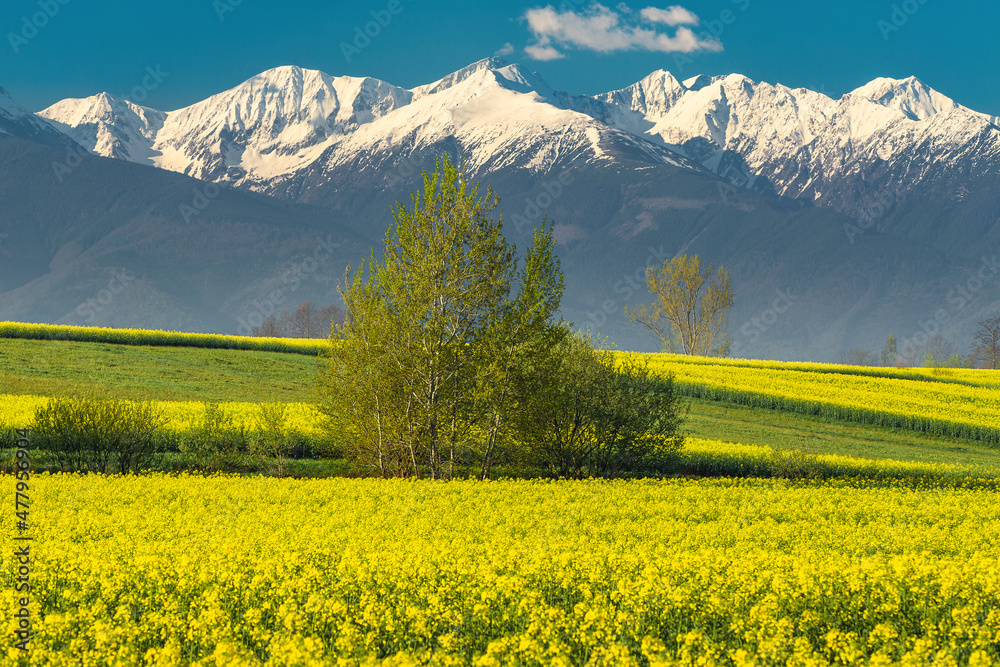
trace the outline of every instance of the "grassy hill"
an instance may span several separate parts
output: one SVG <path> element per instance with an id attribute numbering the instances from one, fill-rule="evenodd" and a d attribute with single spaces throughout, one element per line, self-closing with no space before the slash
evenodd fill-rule
<path id="1" fill-rule="evenodd" d="M 930 405 L 951 391 L 968 399 L 939 407 L 938 421 L 957 424 L 980 418 L 983 432 L 997 428 L 996 413 L 989 410 L 1000 386 L 1000 376 L 986 371 L 951 371 L 936 375 L 930 369 L 869 369 L 838 366 L 689 358 L 666 355 L 642 355 L 661 372 L 674 372 L 691 402 L 684 430 L 693 438 L 793 450 L 809 455 L 839 455 L 931 463 L 999 465 L 1000 452 L 991 441 L 919 429 L 920 421 L 898 420 L 899 424 L 862 423 L 849 408 L 867 382 L 878 382 L 878 391 L 903 396 L 910 405 Z M 134 341 L 160 340 L 158 345 L 103 343 L 98 329 L 73 328 L 74 337 L 91 341 L 42 339 L 43 327 L 32 327 L 33 339 L 12 338 L 13 327 L 1 328 L 0 359 L 0 394 L 9 395 L 0 409 L 0 427 L 22 426 L 45 397 L 95 392 L 114 398 L 163 401 L 169 415 L 190 415 L 201 402 L 231 403 L 237 411 L 246 411 L 247 404 L 275 402 L 291 404 L 300 421 L 309 420 L 307 403 L 312 402 L 317 359 L 304 351 L 304 342 L 288 343 L 293 352 L 185 346 L 199 341 L 183 335 L 161 332 L 133 336 Z M 832 389 L 824 404 L 816 387 Z M 796 403 L 788 387 L 797 388 L 802 394 Z M 249 348 L 255 339 L 244 339 L 236 343 Z"/>

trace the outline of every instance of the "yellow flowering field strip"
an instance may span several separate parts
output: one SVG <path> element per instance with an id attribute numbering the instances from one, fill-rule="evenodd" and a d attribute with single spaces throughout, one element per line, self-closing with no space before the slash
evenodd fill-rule
<path id="1" fill-rule="evenodd" d="M 824 478 L 861 478 L 876 481 L 898 480 L 913 486 L 932 485 L 948 482 L 979 480 L 975 485 L 990 484 L 989 480 L 1000 482 L 1000 467 L 992 464 L 948 464 L 898 460 L 882 458 L 876 459 L 836 454 L 809 454 L 799 451 L 778 449 L 770 446 L 750 445 L 697 438 L 686 438 L 684 449 L 677 453 L 678 460 L 674 468 L 678 473 L 703 476 Z"/>
<path id="2" fill-rule="evenodd" d="M 680 388 L 691 396 L 764 408 L 818 415 L 848 421 L 920 431 L 935 434 L 979 440 L 992 444 L 1000 443 L 1000 388 L 986 385 L 974 386 L 965 382 L 934 381 L 916 376 L 908 379 L 824 371 L 820 372 L 780 367 L 759 367 L 741 364 L 689 362 L 666 355 L 645 355 L 654 371 L 674 374 Z M 987 376 L 990 371 L 976 371 Z"/>
<path id="3" fill-rule="evenodd" d="M 48 340 L 62 340 L 134 345 L 207 347 L 296 353 L 314 356 L 327 347 L 327 339 L 304 339 L 274 338 L 175 332 L 154 330 L 105 328 L 63 325 L 31 324 L 11 322 L 0 322 L 0 338 L 18 338 Z"/>
<path id="4" fill-rule="evenodd" d="M 753 480 L 593 482 L 427 482 L 339 479 L 318 481 L 177 476 L 123 477 L 42 474 L 31 481 L 33 665 L 329 665 L 757 665 L 896 664 L 991 665 L 1000 660 L 1000 522 L 993 490 L 975 490 L 968 480 L 926 489 L 871 487 L 840 480 L 824 484 Z M 16 609 L 12 568 L 3 568 L 0 596 L 3 609 Z M 0 550 L 12 553 L 12 511 L 0 519 Z M 18 651 L 7 645 L 0 665 L 18 665 Z M 0 486 L 4 497 L 13 497 L 14 479 L 3 477 Z M 11 637 L 17 620 L 6 615 L 4 632 Z"/>
<path id="5" fill-rule="evenodd" d="M 699 366 L 716 366 L 732 368 L 784 370 L 825 374 L 862 376 L 892 379 L 904 379 L 987 387 L 1000 387 L 1000 375 L 992 370 L 976 369 L 912 367 L 908 368 L 856 366 L 837 364 L 810 362 L 787 362 L 771 360 L 754 360 L 669 354 L 665 353 L 645 354 L 624 352 L 618 355 L 652 359 L 662 363 L 684 364 Z"/>
<path id="6" fill-rule="evenodd" d="M 41 396 L 11 395 L 0 395 L 0 428 L 24 428 L 33 422 L 36 409 L 45 405 L 50 398 Z M 175 432 L 188 430 L 201 421 L 205 408 L 205 403 L 196 401 L 156 401 L 156 406 L 161 409 L 167 420 L 165 428 Z M 308 434 L 320 435 L 320 424 L 314 407 L 307 403 L 283 403 L 287 408 L 287 428 Z M 251 431 L 256 428 L 255 419 L 259 412 L 260 404 L 247 402 L 225 402 L 219 404 L 226 413 L 234 416 L 233 425 L 237 428 L 243 427 Z"/>

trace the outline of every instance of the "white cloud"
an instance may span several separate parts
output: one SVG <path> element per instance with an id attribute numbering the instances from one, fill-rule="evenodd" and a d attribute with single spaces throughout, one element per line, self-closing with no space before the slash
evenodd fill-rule
<path id="1" fill-rule="evenodd" d="M 524 50 L 529 56 L 537 60 L 551 60 L 565 56 L 559 48 L 576 48 L 606 53 L 635 50 L 669 53 L 677 52 L 686 53 L 697 51 L 722 51 L 722 44 L 716 39 L 701 39 L 688 27 L 679 27 L 672 35 L 643 26 L 631 12 L 615 11 L 595 2 L 586 12 L 559 11 L 551 6 L 527 10 L 525 18 L 536 42 Z M 640 12 L 640 17 L 645 23 L 676 25 L 698 23 L 698 17 L 681 6 L 672 6 L 665 9 L 647 8 Z"/>
<path id="2" fill-rule="evenodd" d="M 529 45 L 525 47 L 525 53 L 534 60 L 543 61 L 549 61 L 564 58 L 566 56 L 552 46 L 546 45 Z"/>
<path id="3" fill-rule="evenodd" d="M 649 22 L 666 24 L 670 26 L 687 25 L 699 25 L 699 18 L 694 13 L 679 5 L 669 6 L 665 9 L 661 9 L 654 7 L 648 7 L 641 10 L 640 14 L 643 19 Z"/>
<path id="4" fill-rule="evenodd" d="M 504 46 L 497 50 L 494 55 L 497 56 L 506 56 L 512 54 L 515 50 L 514 46 L 509 42 L 504 44 Z"/>

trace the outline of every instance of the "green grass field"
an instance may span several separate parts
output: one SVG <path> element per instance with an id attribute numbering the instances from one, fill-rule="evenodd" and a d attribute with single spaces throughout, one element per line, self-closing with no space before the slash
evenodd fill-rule
<path id="1" fill-rule="evenodd" d="M 305 402 L 311 400 L 316 374 L 316 358 L 300 354 L 190 347 L 137 346 L 116 344 L 36 340 L 0 339 L 0 393 L 62 396 L 93 389 L 112 397 L 135 400 L 169 400 L 281 402 Z"/>
<path id="2" fill-rule="evenodd" d="M 57 396 L 86 392 L 133 400 L 308 403 L 313 396 L 317 359 L 303 354 L 247 350 L 112 344 L 108 343 L 2 338 L 0 342 L 0 393 Z M 859 424 L 828 418 L 700 399 L 689 399 L 690 410 L 683 430 L 692 437 L 794 450 L 810 454 L 837 454 L 857 457 L 933 463 L 1000 465 L 1000 452 L 976 441 L 927 434 L 895 428 Z"/>

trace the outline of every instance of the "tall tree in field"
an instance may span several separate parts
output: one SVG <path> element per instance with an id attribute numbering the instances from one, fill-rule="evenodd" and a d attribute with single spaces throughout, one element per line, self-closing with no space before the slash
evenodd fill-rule
<path id="1" fill-rule="evenodd" d="M 898 347 L 898 343 L 896 339 L 893 335 L 889 335 L 885 344 L 882 349 L 880 354 L 882 366 L 891 367 L 896 365 L 899 354 Z"/>
<path id="2" fill-rule="evenodd" d="M 979 322 L 979 327 L 974 336 L 974 355 L 978 361 L 993 370 L 1000 368 L 1000 316 Z"/>
<path id="3" fill-rule="evenodd" d="M 502 236 L 502 216 L 491 218 L 499 200 L 490 188 L 484 197 L 446 157 L 429 176 L 425 172 L 423 193 L 413 196 L 409 208 L 398 204 L 394 209 L 395 224 L 387 233 L 381 262 L 373 257 L 352 275 L 349 268 L 342 294 L 348 311 L 347 323 L 332 332 L 328 363 L 320 379 L 321 406 L 335 426 L 350 437 L 355 456 L 374 465 L 382 475 L 451 476 L 461 454 L 480 457 L 483 477 L 488 475 L 491 456 L 514 398 L 507 390 L 507 380 L 521 355 L 546 342 L 559 329 L 549 323 L 561 301 L 562 279 L 550 231 L 538 233 L 519 273 L 515 250 Z"/>
<path id="4" fill-rule="evenodd" d="M 733 294 L 728 273 L 721 265 L 716 272 L 711 263 L 703 269 L 699 256 L 690 257 L 680 256 L 667 260 L 660 269 L 646 268 L 646 283 L 654 299 L 653 305 L 643 305 L 636 311 L 626 309 L 626 314 L 634 321 L 645 327 L 659 339 L 666 350 L 674 353 L 709 356 L 727 356 L 730 340 L 727 332 L 729 311 L 733 304 Z"/>

